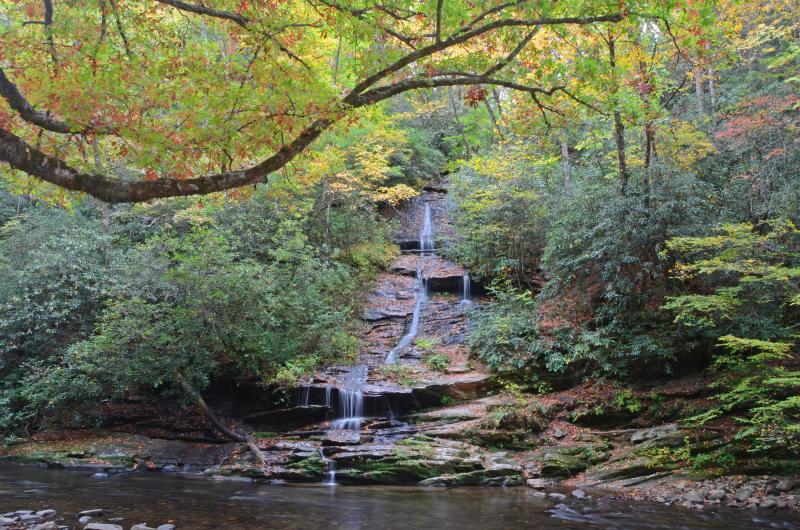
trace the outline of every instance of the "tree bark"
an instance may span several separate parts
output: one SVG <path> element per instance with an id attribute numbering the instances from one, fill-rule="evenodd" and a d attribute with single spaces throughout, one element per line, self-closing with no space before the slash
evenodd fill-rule
<path id="1" fill-rule="evenodd" d="M 569 153 L 569 147 L 566 136 L 565 134 L 561 139 L 560 142 L 562 156 L 562 160 L 564 175 L 564 185 L 565 189 L 569 190 L 572 186 L 571 177 L 571 169 Z"/>
<path id="2" fill-rule="evenodd" d="M 245 443 L 260 463 L 262 469 L 266 467 L 266 462 L 262 453 L 256 444 L 252 436 L 238 433 L 230 429 L 218 418 L 207 404 L 200 394 L 186 379 L 182 374 L 178 373 L 175 375 L 176 381 L 186 396 L 193 401 L 199 412 L 208 419 L 213 426 L 227 437 L 233 441 Z"/>
<path id="3" fill-rule="evenodd" d="M 614 109 L 613 113 L 614 125 L 614 134 L 616 146 L 621 193 L 624 195 L 627 193 L 629 178 L 626 159 L 625 128 L 621 115 L 618 109 L 617 95 L 618 91 L 616 75 L 615 39 L 609 35 L 608 44 L 610 65 L 614 71 L 612 74 L 614 77 L 612 90 L 614 99 Z"/>
<path id="4" fill-rule="evenodd" d="M 697 104 L 698 112 L 701 118 L 705 115 L 704 101 L 703 88 L 703 72 L 702 68 L 698 67 L 694 71 L 695 89 Z"/>

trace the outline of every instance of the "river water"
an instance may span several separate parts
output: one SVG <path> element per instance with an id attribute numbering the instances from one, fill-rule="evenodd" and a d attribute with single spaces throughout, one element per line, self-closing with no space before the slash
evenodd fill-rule
<path id="1" fill-rule="evenodd" d="M 73 526 L 77 511 L 98 508 L 107 509 L 107 517 L 123 517 L 125 529 L 136 523 L 146 522 L 153 526 L 171 521 L 181 530 L 240 529 L 405 529 L 563 529 L 723 529 L 727 530 L 773 528 L 800 529 L 800 515 L 784 512 L 763 513 L 727 510 L 698 512 L 643 502 L 614 501 L 610 499 L 553 501 L 537 498 L 529 488 L 475 488 L 441 489 L 405 487 L 280 486 L 227 480 L 218 481 L 193 475 L 143 472 L 113 476 L 103 479 L 91 478 L 91 471 L 57 470 L 0 463 L 0 513 L 20 509 L 54 508 Z"/>

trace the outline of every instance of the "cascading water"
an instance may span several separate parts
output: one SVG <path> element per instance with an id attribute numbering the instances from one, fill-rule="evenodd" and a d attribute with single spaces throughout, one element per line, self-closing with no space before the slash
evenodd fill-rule
<path id="1" fill-rule="evenodd" d="M 430 205 L 426 203 L 424 207 L 423 220 L 420 235 L 420 251 L 430 251 L 434 250 L 432 214 Z"/>
<path id="2" fill-rule="evenodd" d="M 363 394 L 360 390 L 338 389 L 339 401 L 338 418 L 331 422 L 332 429 L 345 430 L 360 431 L 363 418 Z"/>
<path id="3" fill-rule="evenodd" d="M 411 343 L 418 333 L 421 314 L 428 301 L 427 289 L 425 280 L 422 276 L 422 271 L 418 268 L 417 275 L 416 302 L 412 314 L 412 320 L 407 332 L 393 349 L 388 354 L 384 362 L 387 364 L 395 364 L 400 351 Z"/>
<path id="4" fill-rule="evenodd" d="M 323 480 L 323 484 L 336 485 L 336 466 L 335 461 L 326 457 L 324 453 L 324 447 L 320 447 L 319 452 L 320 458 L 325 465 L 326 469 L 325 474 Z"/>
<path id="5" fill-rule="evenodd" d="M 462 279 L 462 298 L 461 303 L 467 305 L 472 304 L 471 293 L 471 282 L 470 277 L 468 272 L 464 272 Z"/>

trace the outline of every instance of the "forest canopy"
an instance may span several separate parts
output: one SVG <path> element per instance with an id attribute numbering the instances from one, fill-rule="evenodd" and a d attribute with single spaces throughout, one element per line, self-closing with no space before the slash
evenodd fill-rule
<path id="1" fill-rule="evenodd" d="M 547 122 L 549 113 L 563 114 L 562 107 L 576 105 L 600 111 L 597 94 L 606 93 L 633 101 L 628 93 L 638 91 L 646 101 L 662 95 L 669 87 L 655 85 L 650 78 L 658 74 L 650 68 L 637 81 L 630 76 L 640 66 L 623 42 L 633 42 L 647 54 L 660 54 L 670 47 L 686 55 L 699 55 L 714 39 L 713 2 L 640 1 L 615 4 L 594 1 L 438 2 L 234 1 L 203 2 L 106 0 L 69 2 L 3 0 L 0 27 L 4 55 L 0 67 L 0 158 L 21 172 L 67 189 L 86 192 L 108 202 L 137 202 L 160 197 L 210 193 L 265 182 L 274 172 L 294 170 L 287 165 L 327 129 L 358 119 L 360 109 L 418 88 L 469 86 L 468 97 L 479 103 L 490 85 L 518 92 Z M 623 159 L 619 170 L 627 177 Z"/>

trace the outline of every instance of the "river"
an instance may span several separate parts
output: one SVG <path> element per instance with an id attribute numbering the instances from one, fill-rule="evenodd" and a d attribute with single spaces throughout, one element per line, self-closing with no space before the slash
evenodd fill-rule
<path id="1" fill-rule="evenodd" d="M 54 508 L 73 526 L 76 512 L 103 507 L 108 517 L 122 517 L 124 529 L 142 521 L 154 526 L 171 521 L 181 530 L 281 528 L 309 530 L 334 528 L 349 529 L 516 529 L 719 529 L 731 530 L 773 528 L 800 529 L 800 515 L 794 513 L 721 510 L 698 512 L 646 502 L 621 501 L 604 498 L 586 500 L 570 499 L 559 501 L 537 498 L 529 488 L 469 488 L 447 489 L 406 487 L 284 486 L 229 480 L 213 480 L 189 474 L 140 472 L 112 476 L 102 479 L 91 478 L 91 471 L 61 470 L 0 463 L 0 513 L 20 509 Z"/>

